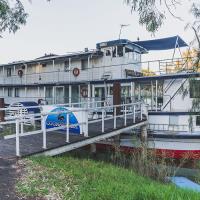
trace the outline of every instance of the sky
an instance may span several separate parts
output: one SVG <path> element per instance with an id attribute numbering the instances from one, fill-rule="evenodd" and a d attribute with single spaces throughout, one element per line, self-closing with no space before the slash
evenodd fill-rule
<path id="1" fill-rule="evenodd" d="M 29 14 L 26 25 L 21 27 L 21 29 L 14 34 L 4 33 L 2 38 L 0 38 L 0 64 L 16 61 L 33 59 L 42 56 L 46 53 L 65 54 L 68 52 L 82 51 L 84 48 L 95 49 L 96 43 L 111 40 L 118 39 L 119 35 L 120 24 L 131 24 L 122 30 L 121 38 L 132 40 L 132 41 L 137 40 L 138 36 L 142 40 L 166 37 L 177 35 L 180 35 L 188 44 L 193 39 L 194 35 L 191 30 L 184 31 L 185 24 L 192 19 L 189 15 L 188 10 L 190 4 L 189 1 L 182 0 L 182 5 L 177 8 L 176 15 L 181 17 L 182 21 L 176 19 L 166 12 L 167 19 L 162 27 L 154 36 L 138 23 L 138 14 L 132 14 L 130 7 L 124 4 L 124 0 L 53 0 L 49 3 L 45 0 L 32 0 L 32 4 L 27 0 L 22 0 L 26 10 Z M 164 56 L 169 56 L 173 55 L 169 53 L 163 53 Z M 155 55 L 153 51 L 151 55 Z M 150 55 L 149 59 L 153 59 Z"/>

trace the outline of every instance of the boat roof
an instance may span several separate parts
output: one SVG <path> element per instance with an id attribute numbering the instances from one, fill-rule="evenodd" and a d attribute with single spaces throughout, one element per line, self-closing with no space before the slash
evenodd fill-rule
<path id="1" fill-rule="evenodd" d="M 134 49 L 140 53 L 143 54 L 148 52 L 147 49 L 146 49 L 143 47 L 127 39 L 117 39 L 119 40 L 114 40 L 102 42 L 96 44 L 96 48 L 99 49 L 108 47 L 117 46 L 126 46 L 132 48 L 130 49 Z"/>
<path id="2" fill-rule="evenodd" d="M 21 65 L 25 64 L 42 63 L 54 60 L 59 60 L 71 58 L 74 59 L 82 59 L 86 58 L 90 55 L 92 55 L 92 57 L 99 57 L 103 56 L 103 53 L 101 51 L 97 50 L 88 50 L 90 51 L 74 52 L 62 55 L 58 55 L 52 54 L 46 55 L 35 59 L 24 61 L 25 60 L 17 61 L 5 64 L 0 64 L 0 67 L 7 66 Z"/>
<path id="3" fill-rule="evenodd" d="M 178 47 L 187 47 L 188 45 L 181 37 L 177 35 L 178 36 L 174 36 L 165 38 L 151 40 L 141 41 L 134 41 L 133 44 L 136 44 L 144 48 L 149 51 L 154 50 L 167 50 L 174 49 Z"/>

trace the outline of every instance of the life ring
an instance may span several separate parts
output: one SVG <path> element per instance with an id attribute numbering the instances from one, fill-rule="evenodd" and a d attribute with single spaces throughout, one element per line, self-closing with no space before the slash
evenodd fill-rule
<path id="1" fill-rule="evenodd" d="M 81 91 L 82 98 L 83 97 L 85 97 L 83 98 L 88 97 L 88 90 L 86 88 L 82 88 Z"/>
<path id="2" fill-rule="evenodd" d="M 79 76 L 80 72 L 80 69 L 78 68 L 74 68 L 73 70 L 73 74 L 75 77 Z"/>
<path id="3" fill-rule="evenodd" d="M 21 78 L 23 75 L 23 71 L 22 70 L 18 70 L 18 74 Z"/>

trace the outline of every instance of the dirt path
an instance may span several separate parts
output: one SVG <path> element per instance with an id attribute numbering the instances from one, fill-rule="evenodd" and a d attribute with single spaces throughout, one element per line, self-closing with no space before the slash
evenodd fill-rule
<path id="1" fill-rule="evenodd" d="M 0 199 L 3 200 L 18 200 L 21 198 L 18 198 L 15 192 L 15 186 L 16 180 L 19 175 L 20 171 L 18 167 L 17 160 L 16 158 L 9 159 L 7 158 L 1 158 L 0 156 Z"/>

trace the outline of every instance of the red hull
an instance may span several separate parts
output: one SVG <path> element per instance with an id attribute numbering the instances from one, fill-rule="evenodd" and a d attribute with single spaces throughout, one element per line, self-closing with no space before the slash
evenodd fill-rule
<path id="1" fill-rule="evenodd" d="M 165 158 L 183 159 L 191 159 L 196 160 L 200 159 L 200 150 L 182 150 L 164 149 L 148 149 L 155 151 L 156 156 L 162 157 Z M 141 148 L 137 148 L 125 146 L 120 146 L 120 151 L 121 151 L 128 154 L 129 153 L 136 151 L 137 151 Z M 96 144 L 97 150 L 103 150 L 107 149 L 114 150 L 114 146 L 110 144 L 102 144 L 98 143 Z"/>

